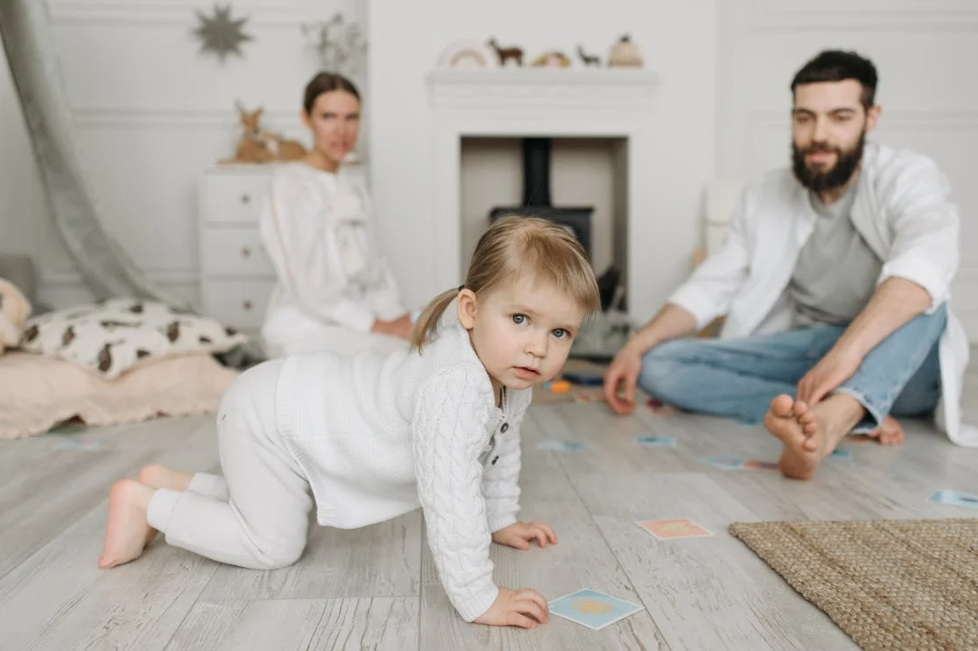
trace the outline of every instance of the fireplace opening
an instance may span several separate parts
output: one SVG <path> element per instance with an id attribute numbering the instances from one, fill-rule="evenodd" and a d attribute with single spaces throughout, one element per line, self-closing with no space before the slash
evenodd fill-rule
<path id="1" fill-rule="evenodd" d="M 461 268 L 466 268 L 478 239 L 493 220 L 507 214 L 537 216 L 560 224 L 580 241 L 599 280 L 602 308 L 625 306 L 628 227 L 628 139 L 619 137 L 544 137 L 533 136 L 464 136 L 461 140 L 460 172 Z"/>
<path id="2" fill-rule="evenodd" d="M 551 138 L 534 137 L 521 139 L 522 161 L 522 203 L 518 206 L 499 206 L 492 208 L 489 214 L 490 222 L 501 217 L 514 214 L 526 217 L 538 217 L 557 223 L 569 231 L 581 244 L 590 260 L 593 256 L 591 237 L 593 206 L 553 206 L 551 199 L 551 166 L 553 142 Z"/>

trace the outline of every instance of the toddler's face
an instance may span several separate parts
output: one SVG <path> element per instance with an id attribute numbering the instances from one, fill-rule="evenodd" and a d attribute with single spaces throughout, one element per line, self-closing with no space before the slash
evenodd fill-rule
<path id="1" fill-rule="evenodd" d="M 569 353 L 573 339 L 577 334 L 584 316 L 584 310 L 570 297 L 565 295 L 549 284 L 537 284 L 530 278 L 524 278 L 519 281 L 493 290 L 478 297 L 470 290 L 464 288 L 459 296 L 458 307 L 460 323 L 469 331 L 474 349 L 488 372 L 495 388 L 504 386 L 515 389 L 524 389 L 551 379 L 560 371 Z"/>

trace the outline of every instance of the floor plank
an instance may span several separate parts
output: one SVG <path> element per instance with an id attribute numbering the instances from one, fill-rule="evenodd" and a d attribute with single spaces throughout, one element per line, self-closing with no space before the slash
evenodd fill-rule
<path id="1" fill-rule="evenodd" d="M 494 578 L 498 584 L 514 589 L 533 588 L 551 600 L 585 587 L 639 604 L 637 593 L 581 501 L 571 487 L 564 471 L 549 453 L 528 447 L 524 449 L 523 476 L 528 478 L 521 520 L 545 520 L 553 526 L 558 536 L 558 545 L 521 551 L 493 544 L 490 554 L 495 565 Z M 547 625 L 530 630 L 473 626 L 464 623 L 455 613 L 436 575 L 433 562 L 426 544 L 422 557 L 421 627 L 420 649 L 458 649 L 499 648 L 509 650 L 569 651 L 599 649 L 668 650 L 648 612 L 643 611 L 599 631 L 594 631 L 554 616 Z M 531 415 L 523 427 L 531 440 L 538 437 Z"/>
<path id="2" fill-rule="evenodd" d="M 166 651 L 184 651 L 190 649 L 205 649 L 209 651 L 238 651 L 242 649 L 269 651 L 329 650 L 334 651 L 400 651 L 417 648 L 417 600 L 408 598 L 381 598 L 368 599 L 285 599 L 212 603 L 203 601 L 195 606 L 168 646 Z"/>
<path id="3" fill-rule="evenodd" d="M 260 572 L 227 566 L 220 566 L 202 598 L 209 601 L 252 599 L 279 599 L 361 597 L 392 597 L 415 596 L 419 595 L 422 520 L 420 510 L 389 521 L 356 530 L 340 530 L 312 525 L 306 552 L 298 564 L 279 570 Z"/>
<path id="4" fill-rule="evenodd" d="M 54 540 L 37 551 L 0 581 L 0 631 L 4 631 L 3 649 L 107 649 L 111 648 L 162 649 L 205 587 L 217 565 L 209 560 L 179 554 L 177 550 L 164 545 L 154 546 L 137 562 L 107 572 L 96 567 L 105 525 L 105 507 L 101 505 L 91 510 Z"/>
<path id="5" fill-rule="evenodd" d="M 561 540 L 556 547 L 521 552 L 493 545 L 494 576 L 499 585 L 536 588 L 550 600 L 586 586 L 641 604 L 646 610 L 597 632 L 558 618 L 532 631 L 475 626 L 461 622 L 438 583 L 424 537 L 421 512 L 352 532 L 313 527 L 306 553 L 296 566 L 269 573 L 226 567 L 157 542 L 137 562 L 106 572 L 95 567 L 104 532 L 108 489 L 118 477 L 135 475 L 144 463 L 160 463 L 188 471 L 219 469 L 213 415 L 160 419 L 136 424 L 65 432 L 0 443 L 0 645 L 3 651 L 85 649 L 384 649 L 438 651 L 465 649 L 732 649 L 852 649 L 855 645 L 823 614 L 803 599 L 726 530 L 732 521 L 975 517 L 978 512 L 928 502 L 933 491 L 949 488 L 978 494 L 978 451 L 953 446 L 927 422 L 907 422 L 907 443 L 892 448 L 846 440 L 851 459 L 826 459 L 813 482 L 789 481 L 775 472 L 724 471 L 702 463 L 702 457 L 722 454 L 776 460 L 781 445 L 761 429 L 707 416 L 653 414 L 641 405 L 633 417 L 614 417 L 603 403 L 576 403 L 556 398 L 533 404 L 523 430 L 522 518 L 549 520 Z M 690 517 L 714 532 L 713 538 L 659 542 L 634 524 L 636 519 Z M 972 369 L 966 381 L 965 413 L 978 420 L 978 371 Z M 581 441 L 586 448 L 573 454 L 541 450 L 535 446 L 546 439 Z M 649 434 L 675 437 L 676 448 L 638 447 L 634 437 Z"/>
<path id="6" fill-rule="evenodd" d="M 725 530 L 731 521 L 758 521 L 749 507 L 730 496 L 711 477 L 736 473 L 749 480 L 747 471 L 727 471 L 711 468 L 693 473 L 630 472 L 626 467 L 613 473 L 589 471 L 583 454 L 575 453 L 560 456 L 574 488 L 632 581 L 672 651 L 720 648 L 767 649 L 856 648 L 841 631 L 827 638 L 821 631 L 813 637 L 809 632 L 813 621 L 821 623 L 826 630 L 835 626 L 815 607 L 802 600 L 743 545 Z M 690 518 L 714 533 L 713 537 L 660 542 L 635 524 L 636 520 Z M 568 426 L 560 408 L 537 411 L 537 416 L 555 430 Z M 675 451 L 661 448 L 660 453 L 668 454 Z M 687 440 L 677 433 L 678 440 Z"/>

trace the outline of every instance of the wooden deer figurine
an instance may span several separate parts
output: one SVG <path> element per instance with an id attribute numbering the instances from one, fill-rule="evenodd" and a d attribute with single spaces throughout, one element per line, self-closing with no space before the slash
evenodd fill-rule
<path id="1" fill-rule="evenodd" d="M 587 54 L 582 46 L 579 45 L 577 48 L 577 52 L 583 63 L 587 66 L 600 66 L 600 61 L 599 57 L 595 55 Z"/>
<path id="2" fill-rule="evenodd" d="M 306 155 L 306 150 L 301 143 L 294 140 L 285 139 L 279 135 L 265 130 L 260 127 L 260 119 L 263 112 L 262 107 L 250 112 L 238 101 L 235 106 L 239 112 L 242 129 L 242 134 L 233 158 L 222 160 L 221 163 L 262 163 L 276 161 L 286 161 L 299 159 Z"/>
<path id="3" fill-rule="evenodd" d="M 504 66 L 509 59 L 514 59 L 519 66 L 523 66 L 523 49 L 516 47 L 502 48 L 497 44 L 496 39 L 492 38 L 487 42 L 495 51 L 499 59 L 501 65 Z"/>

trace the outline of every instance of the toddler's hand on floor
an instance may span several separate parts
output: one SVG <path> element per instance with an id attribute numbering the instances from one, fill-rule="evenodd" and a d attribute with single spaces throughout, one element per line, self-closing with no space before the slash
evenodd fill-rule
<path id="1" fill-rule="evenodd" d="M 539 521 L 527 523 L 518 521 L 493 533 L 492 538 L 493 542 L 522 550 L 529 549 L 529 542 L 535 539 L 541 548 L 545 548 L 548 542 L 552 544 L 557 544 L 557 537 L 551 526 L 545 522 Z"/>
<path id="2" fill-rule="evenodd" d="M 513 590 L 500 586 L 498 595 L 491 607 L 473 622 L 493 626 L 514 626 L 532 629 L 539 623 L 546 623 L 549 615 L 549 609 L 545 598 L 537 591 L 530 589 Z"/>

